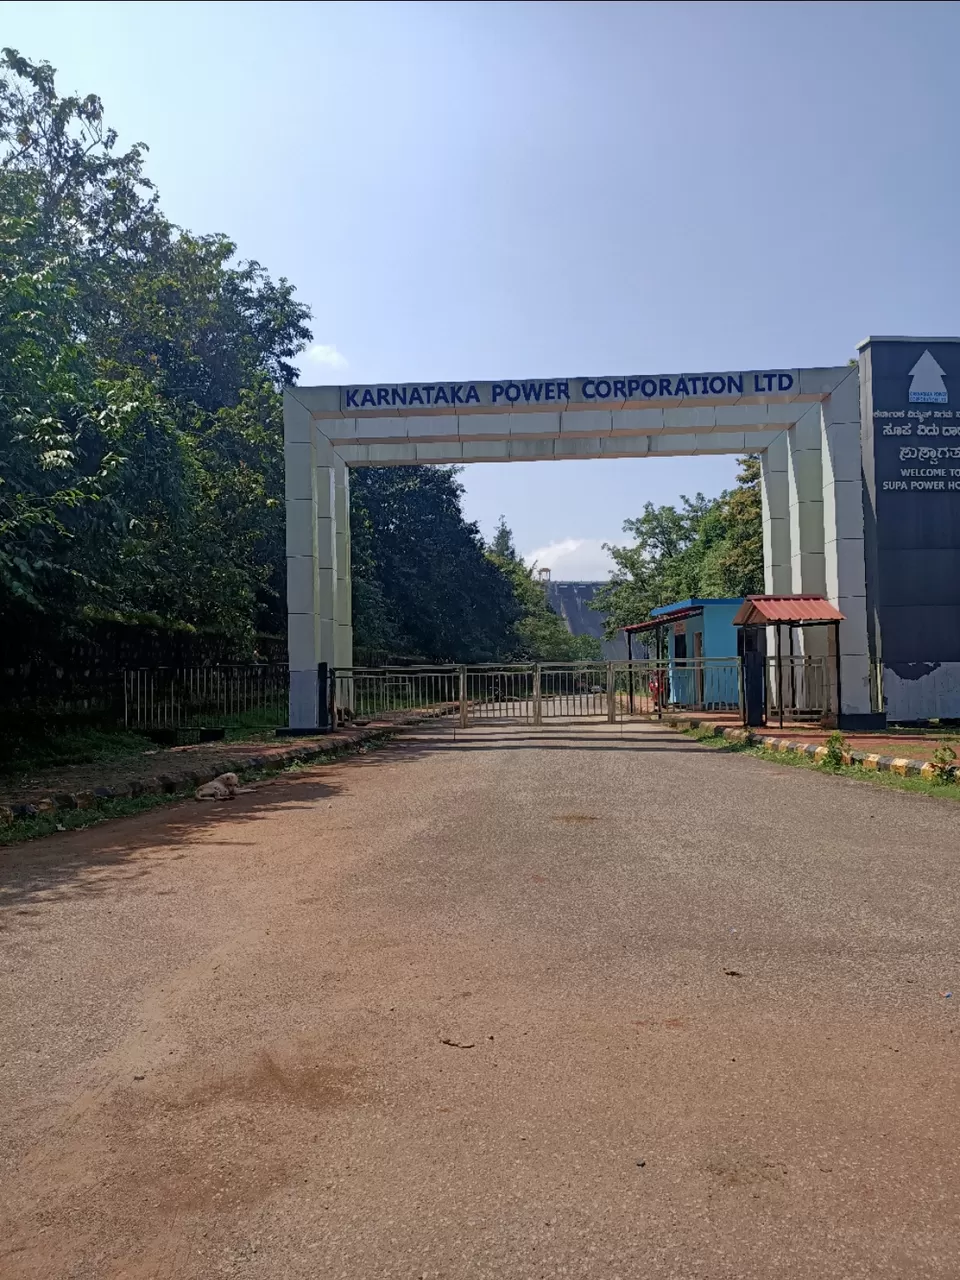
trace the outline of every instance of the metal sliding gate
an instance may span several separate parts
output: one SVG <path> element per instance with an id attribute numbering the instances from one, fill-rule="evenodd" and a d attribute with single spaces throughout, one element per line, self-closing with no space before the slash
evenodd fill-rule
<path id="1" fill-rule="evenodd" d="M 530 663 L 437 667 L 360 668 L 333 673 L 331 680 L 331 709 L 344 715 L 369 719 L 417 711 L 455 719 L 463 727 L 478 724 L 512 723 L 545 726 L 584 721 L 615 723 L 634 716 L 659 716 L 676 710 L 741 715 L 744 695 L 742 666 L 738 657 L 677 660 L 640 659 L 629 662 L 587 663 Z M 831 708 L 831 691 L 824 658 L 788 659 L 765 670 L 765 703 L 768 717 L 779 716 L 782 707 L 790 719 L 821 719 Z"/>
<path id="2" fill-rule="evenodd" d="M 635 661 L 631 663 L 541 663 L 427 667 L 355 668 L 331 673 L 331 709 L 334 721 L 345 716 L 363 719 L 394 717 L 415 711 L 453 719 L 462 727 L 480 724 L 510 723 L 543 726 L 581 721 L 616 723 L 629 715 L 654 713 L 663 702 L 670 684 L 668 671 L 652 661 Z M 734 674 L 734 698 L 738 680 Z"/>

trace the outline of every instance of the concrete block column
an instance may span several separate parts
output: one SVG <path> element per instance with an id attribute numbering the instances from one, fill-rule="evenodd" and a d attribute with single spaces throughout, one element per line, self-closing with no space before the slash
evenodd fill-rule
<path id="1" fill-rule="evenodd" d="M 791 551 L 791 591 L 795 594 L 825 594 L 825 578 L 820 411 L 820 404 L 815 402 L 788 432 L 788 480 Z M 822 629 L 806 629 L 798 632 L 795 638 L 795 652 L 806 657 L 827 657 L 828 636 Z"/>
<path id="2" fill-rule="evenodd" d="M 291 727 L 308 729 L 318 726 L 318 711 L 317 667 L 320 657 L 318 579 L 316 430 L 310 412 L 288 392 L 284 393 L 284 422 L 289 687 L 289 722 Z"/>
<path id="3" fill-rule="evenodd" d="M 788 445 L 788 482 L 791 561 L 791 589 L 794 594 L 806 593 L 825 594 L 825 580 L 820 405 L 816 402 L 787 433 Z"/>
<path id="4" fill-rule="evenodd" d="M 315 446 L 315 478 L 317 546 L 317 601 L 319 652 L 318 661 L 335 667 L 337 652 L 337 597 L 338 577 L 336 501 L 336 461 L 333 445 L 317 430 Z"/>
<path id="5" fill-rule="evenodd" d="M 336 584 L 334 654 L 334 665 L 339 670 L 351 669 L 353 665 L 353 640 L 350 549 L 350 514 L 349 469 L 343 459 L 334 455 L 336 567 Z M 338 700 L 343 705 L 352 707 L 352 681 L 342 681 L 338 693 Z"/>
<path id="6" fill-rule="evenodd" d="M 821 405 L 821 441 L 825 578 L 825 595 L 846 617 L 840 628 L 840 659 L 842 711 L 849 715 L 871 713 L 870 672 L 866 601 L 859 378 L 858 370 L 854 368 Z"/>
<path id="7" fill-rule="evenodd" d="M 791 592 L 791 569 L 788 470 L 789 461 L 787 433 L 783 432 L 775 438 L 761 455 L 761 486 L 765 591 L 769 594 L 786 594 Z"/>

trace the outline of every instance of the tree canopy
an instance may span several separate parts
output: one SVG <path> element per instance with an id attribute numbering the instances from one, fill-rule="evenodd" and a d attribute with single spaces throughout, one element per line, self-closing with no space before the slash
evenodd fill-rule
<path id="1" fill-rule="evenodd" d="M 59 97 L 52 68 L 6 49 L 0 59 L 0 609 L 7 616 L 40 613 L 48 623 L 102 615 L 132 617 L 148 612 L 172 622 L 216 629 L 243 639 L 256 627 L 277 627 L 281 615 L 282 545 L 280 385 L 296 375 L 292 360 L 309 337 L 308 312 L 286 280 L 273 281 L 257 262 L 236 260 L 235 245 L 222 235 L 196 237 L 172 224 L 160 211 L 157 194 L 144 172 L 144 145 L 120 151 L 96 95 Z"/>
<path id="2" fill-rule="evenodd" d="M 631 544 L 607 547 L 617 565 L 610 582 L 596 593 L 593 606 L 608 613 L 607 634 L 612 636 L 623 626 L 645 620 L 653 607 L 692 597 L 742 596 L 763 591 L 762 526 L 759 459 L 751 454 L 742 459 L 736 487 L 711 500 L 698 493 L 694 498 L 682 497 L 679 506 L 645 504 L 642 515 L 624 522 L 624 531 L 634 537 Z"/>
<path id="3" fill-rule="evenodd" d="M 358 469 L 351 474 L 351 540 L 355 644 L 359 653 L 418 656 L 430 661 L 485 662 L 503 659 L 522 611 L 509 580 L 487 554 L 477 526 L 464 520 L 460 507 L 462 488 L 454 468 L 416 467 Z"/>

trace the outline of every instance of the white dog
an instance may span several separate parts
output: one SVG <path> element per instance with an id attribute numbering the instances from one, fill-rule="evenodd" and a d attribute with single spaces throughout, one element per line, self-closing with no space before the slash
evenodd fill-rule
<path id="1" fill-rule="evenodd" d="M 202 785 L 196 789 L 195 796 L 197 800 L 225 800 L 232 799 L 246 789 L 240 787 L 239 778 L 235 773 L 230 772 L 220 775 L 212 781 Z"/>

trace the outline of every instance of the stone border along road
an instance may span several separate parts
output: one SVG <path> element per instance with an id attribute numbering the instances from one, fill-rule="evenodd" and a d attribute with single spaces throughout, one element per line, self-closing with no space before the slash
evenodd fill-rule
<path id="1" fill-rule="evenodd" d="M 105 801 L 151 795 L 183 795 L 227 772 L 245 775 L 282 769 L 297 762 L 308 763 L 331 753 L 338 754 L 365 743 L 384 740 L 401 728 L 414 726 L 436 717 L 433 712 L 389 720 L 375 721 L 361 728 L 342 729 L 323 736 L 300 741 L 295 747 L 266 746 L 252 754 L 225 755 L 218 759 L 206 760 L 202 768 L 169 769 L 150 777 L 112 783 L 76 791 L 58 791 L 39 797 L 35 803 L 0 804 L 0 826 L 58 811 L 95 808 Z M 112 772 L 123 772 L 120 764 Z M 245 744 L 236 744 L 235 751 Z"/>
<path id="2" fill-rule="evenodd" d="M 747 729 L 737 728 L 706 720 L 694 719 L 664 718 L 663 723 L 675 730 L 695 729 L 704 730 L 716 737 L 722 737 L 730 741 L 762 747 L 776 752 L 801 754 L 822 761 L 828 754 L 826 746 L 810 742 L 804 742 L 795 738 L 753 733 Z M 893 757 L 846 748 L 843 753 L 844 765 L 859 765 L 865 769 L 933 780 L 943 774 L 955 781 L 960 781 L 960 766 L 948 766 L 943 772 L 932 763 L 904 757 Z"/>

